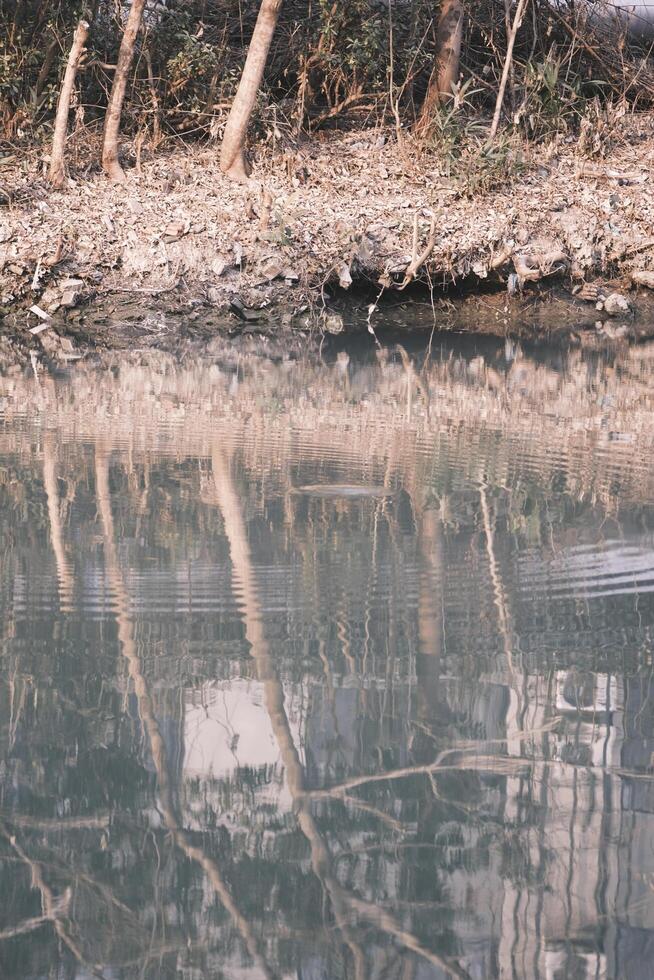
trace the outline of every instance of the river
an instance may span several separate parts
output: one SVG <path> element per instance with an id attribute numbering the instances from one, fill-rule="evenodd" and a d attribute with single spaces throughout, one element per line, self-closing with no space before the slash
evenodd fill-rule
<path id="1" fill-rule="evenodd" d="M 3 370 L 0 385 L 0 975 L 17 980 L 43 978 L 372 980 L 650 978 L 654 947 L 654 346 L 604 351 L 455 337 L 397 346 L 394 340 L 325 347 L 319 355 L 275 360 L 224 352 L 179 358 L 151 352 L 110 354 L 49 373 L 39 366 Z"/>

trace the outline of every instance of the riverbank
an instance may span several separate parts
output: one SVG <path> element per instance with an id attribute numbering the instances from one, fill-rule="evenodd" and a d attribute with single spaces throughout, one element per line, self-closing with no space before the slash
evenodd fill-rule
<path id="1" fill-rule="evenodd" d="M 558 283 L 556 319 L 570 329 L 588 327 L 610 336 L 646 336 L 654 333 L 654 293 L 640 284 L 654 282 L 654 199 L 648 190 L 654 155 L 654 115 L 631 116 L 612 137 L 609 156 L 596 161 L 580 156 L 576 143 L 509 152 L 500 181 L 495 169 L 467 171 L 459 164 L 449 176 L 441 155 L 418 154 L 407 140 L 399 144 L 394 134 L 368 131 L 340 134 L 260 152 L 250 186 L 235 184 L 220 174 L 216 147 L 185 146 L 149 157 L 145 151 L 123 186 L 112 186 L 101 173 L 74 173 L 63 192 L 50 190 L 43 178 L 43 159 L 35 152 L 3 168 L 3 184 L 9 204 L 0 209 L 0 305 L 6 321 L 23 331 L 51 323 L 57 333 L 81 332 L 108 342 L 125 309 L 151 309 L 156 321 L 162 311 L 197 322 L 209 333 L 241 325 L 250 330 L 316 326 L 338 333 L 343 323 L 329 305 L 342 293 L 362 285 L 369 290 L 363 310 L 380 295 L 404 299 L 416 282 L 431 287 L 434 304 L 415 317 L 426 325 L 452 328 L 462 318 L 461 295 L 476 308 L 474 328 L 497 333 L 523 329 L 539 334 L 551 313 L 537 303 Z"/>

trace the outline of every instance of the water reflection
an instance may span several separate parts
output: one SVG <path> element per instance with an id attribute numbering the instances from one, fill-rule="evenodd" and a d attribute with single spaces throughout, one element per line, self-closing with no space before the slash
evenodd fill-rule
<path id="1" fill-rule="evenodd" d="M 7 371 L 1 381 L 0 473 L 2 714 L 0 768 L 0 974 L 10 977 L 412 978 L 649 978 L 654 932 L 653 532 L 652 348 L 603 354 L 453 343 L 433 352 L 396 350 L 282 363 L 215 353 L 195 362 L 145 354 L 76 367 L 64 378 Z"/>

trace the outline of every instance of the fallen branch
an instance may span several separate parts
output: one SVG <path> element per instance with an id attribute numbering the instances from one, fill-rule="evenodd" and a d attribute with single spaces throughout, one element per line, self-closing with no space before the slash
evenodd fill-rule
<path id="1" fill-rule="evenodd" d="M 58 818 L 37 818 L 8 811 L 0 811 L 0 818 L 10 824 L 44 832 L 54 831 L 58 832 L 70 830 L 85 829 L 105 829 L 110 826 L 111 818 L 108 813 L 97 816 Z"/>
<path id="2" fill-rule="evenodd" d="M 310 120 L 310 126 L 315 129 L 319 127 L 329 120 L 336 117 L 345 111 L 353 105 L 374 97 L 371 93 L 365 93 L 358 91 L 349 95 L 326 111 L 314 118 Z M 371 111 L 375 106 L 365 107 Z"/>
<path id="3" fill-rule="evenodd" d="M 564 252 L 560 250 L 554 250 L 546 253 L 542 257 L 519 254 L 514 254 L 512 258 L 515 271 L 521 283 L 531 281 L 535 282 L 547 277 L 559 271 L 566 266 L 568 259 Z"/>
<path id="4" fill-rule="evenodd" d="M 50 922 L 50 920 L 46 915 L 28 919 L 15 926 L 0 931 L 0 942 L 17 937 L 33 931 L 41 926 Z"/>

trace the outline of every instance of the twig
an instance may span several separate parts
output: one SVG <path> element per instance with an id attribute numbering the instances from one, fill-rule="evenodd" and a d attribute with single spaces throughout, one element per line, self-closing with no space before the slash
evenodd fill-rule
<path id="1" fill-rule="evenodd" d="M 153 143 L 156 147 L 160 142 L 161 134 L 160 104 L 157 93 L 153 70 L 151 54 L 149 47 L 145 47 L 144 54 L 146 64 L 149 88 L 153 114 Z"/>
<path id="2" fill-rule="evenodd" d="M 158 288 L 138 287 L 114 287 L 102 291 L 102 295 L 109 295 L 117 293 L 133 294 L 156 295 L 160 295 L 165 293 L 174 291 L 180 284 L 180 280 L 176 279 L 173 283 L 167 286 Z"/>
<path id="3" fill-rule="evenodd" d="M 506 56 L 497 97 L 494 115 L 489 136 L 489 141 L 492 141 L 496 136 L 499 125 L 501 115 L 505 92 L 511 68 L 514 48 L 516 37 L 525 12 L 528 0 L 518 0 L 518 3 L 512 27 L 508 40 Z"/>
<path id="4" fill-rule="evenodd" d="M 40 864 L 29 856 L 6 826 L 0 822 L 0 834 L 5 838 L 19 858 L 30 868 L 32 880 L 32 887 L 40 891 L 43 910 L 43 918 L 52 924 L 60 940 L 70 951 L 78 962 L 96 977 L 105 980 L 105 976 L 99 966 L 93 964 L 88 961 L 77 943 L 70 934 L 63 920 L 66 913 L 62 900 L 68 902 L 68 895 L 57 897 L 44 879 Z"/>
<path id="5" fill-rule="evenodd" d="M 45 924 L 51 922 L 48 916 L 40 916 L 33 918 L 27 919 L 15 926 L 0 931 L 0 942 L 9 939 L 31 932 Z"/>

